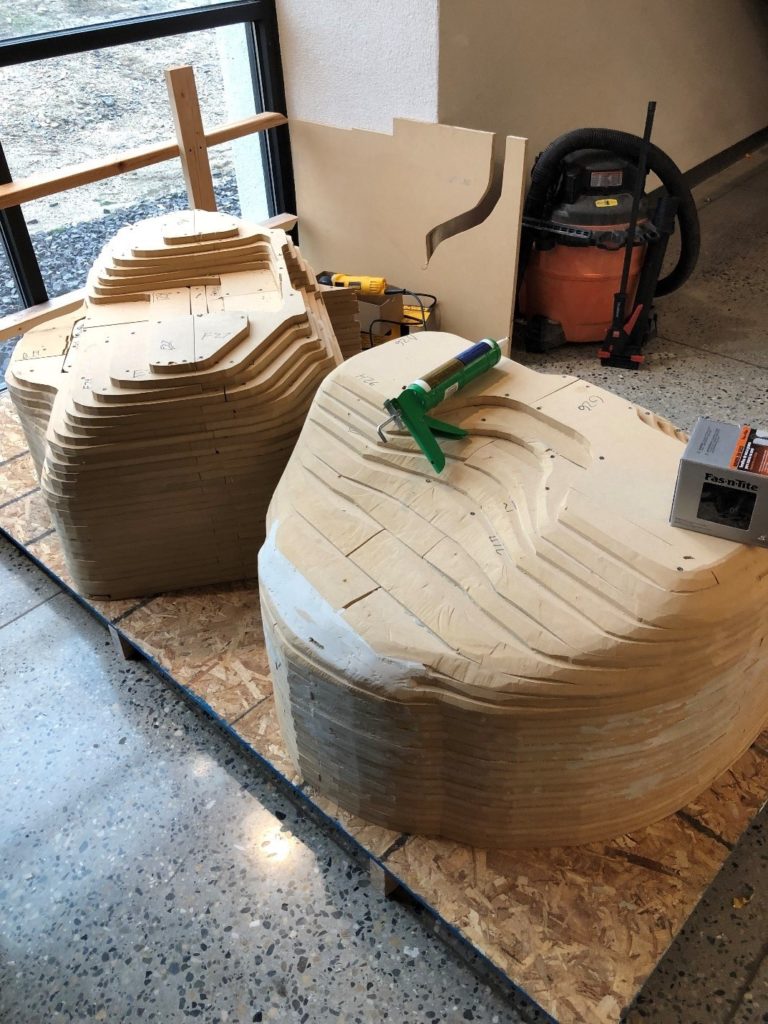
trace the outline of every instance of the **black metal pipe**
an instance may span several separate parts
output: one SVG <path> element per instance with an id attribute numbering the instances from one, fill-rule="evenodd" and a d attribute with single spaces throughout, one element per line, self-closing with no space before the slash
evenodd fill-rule
<path id="1" fill-rule="evenodd" d="M 0 239 L 5 249 L 13 276 L 21 299 L 22 306 L 26 307 L 47 301 L 48 295 L 25 219 L 20 205 L 0 210 Z M 10 183 L 12 178 L 2 145 L 0 142 L 0 184 Z"/>
<path id="2" fill-rule="evenodd" d="M 635 244 L 635 238 L 639 209 L 644 190 L 650 141 L 656 106 L 656 101 L 649 101 L 638 163 L 638 170 L 633 195 L 619 289 L 614 298 L 614 309 L 612 329 L 620 333 L 623 329 L 626 311 L 627 291 L 632 256 Z"/>

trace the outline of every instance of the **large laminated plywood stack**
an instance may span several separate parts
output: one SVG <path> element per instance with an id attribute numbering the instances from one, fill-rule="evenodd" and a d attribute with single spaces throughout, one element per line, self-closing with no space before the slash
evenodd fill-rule
<path id="1" fill-rule="evenodd" d="M 89 277 L 83 306 L 31 329 L 17 344 L 7 375 L 8 386 L 27 435 L 45 497 L 61 538 L 71 575 L 84 593 L 121 597 L 253 576 L 267 505 L 299 433 L 316 388 L 328 372 L 341 362 L 341 352 L 314 275 L 286 234 L 215 213 L 192 211 L 149 220 L 122 230 L 103 251 Z"/>
<path id="2" fill-rule="evenodd" d="M 485 847 L 568 845 L 612 837 L 661 819 L 701 793 L 750 746 L 768 718 L 763 656 L 768 623 L 768 552 L 673 528 L 667 520 L 683 441 L 673 427 L 624 399 L 573 377 L 536 372 L 506 359 L 441 405 L 436 415 L 469 431 L 465 439 L 440 441 L 448 459 L 438 476 L 407 432 L 384 445 L 375 428 L 386 415 L 383 402 L 467 346 L 463 338 L 434 332 L 369 350 L 343 364 L 323 382 L 269 510 L 268 536 L 259 561 L 260 594 L 283 739 L 301 778 L 327 797 L 375 824 L 404 832 L 434 834 Z"/>

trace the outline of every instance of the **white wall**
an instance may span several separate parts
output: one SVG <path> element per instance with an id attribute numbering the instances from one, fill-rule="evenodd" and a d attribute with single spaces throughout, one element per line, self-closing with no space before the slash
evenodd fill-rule
<path id="1" fill-rule="evenodd" d="M 653 140 L 686 170 L 768 125 L 768 4 L 763 0 L 645 0 L 643 4 L 620 0 L 440 0 L 439 120 L 443 123 L 527 136 L 529 159 L 561 133 L 579 127 L 610 127 L 642 135 L 647 100 L 658 101 Z"/>
<path id="2" fill-rule="evenodd" d="M 390 132 L 394 116 L 436 123 L 438 104 L 438 0 L 381 0 L 369 4 L 354 0 L 277 0 L 281 53 L 289 118 L 336 126 Z"/>

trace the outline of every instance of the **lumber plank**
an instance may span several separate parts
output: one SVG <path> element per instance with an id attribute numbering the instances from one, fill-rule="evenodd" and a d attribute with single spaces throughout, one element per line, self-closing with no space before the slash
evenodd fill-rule
<path id="1" fill-rule="evenodd" d="M 206 143 L 193 69 L 189 66 L 179 66 L 165 70 L 165 77 L 190 209 L 216 211 L 217 207 Z"/>
<path id="2" fill-rule="evenodd" d="M 78 309 L 82 306 L 85 298 L 85 289 L 78 289 L 45 302 L 27 308 L 17 313 L 10 314 L 0 319 L 0 341 L 4 341 L 21 333 L 46 322 L 51 319 Z"/>
<path id="3" fill-rule="evenodd" d="M 178 143 L 172 139 L 155 145 L 141 147 L 121 153 L 69 166 L 54 172 L 43 172 L 0 186 L 0 209 L 4 209 L 149 166 L 179 157 L 180 151 Z M 212 129 L 205 136 L 207 146 L 222 144 L 245 135 L 267 130 L 288 123 L 284 115 L 271 112 L 265 112 Z"/>

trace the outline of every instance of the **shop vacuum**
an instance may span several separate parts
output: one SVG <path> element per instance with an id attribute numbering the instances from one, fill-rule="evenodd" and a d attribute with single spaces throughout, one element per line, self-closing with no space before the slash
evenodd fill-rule
<path id="1" fill-rule="evenodd" d="M 656 334 L 657 318 L 653 299 L 673 292 L 689 278 L 698 258 L 700 239 L 697 211 L 689 188 L 676 164 L 650 140 L 656 103 L 650 102 L 643 137 L 608 129 L 580 129 L 560 136 L 537 157 L 524 206 L 518 272 L 518 306 L 515 325 L 516 343 L 529 351 L 546 352 L 566 342 L 598 342 L 602 365 L 636 368 L 643 362 L 643 346 Z M 672 270 L 660 277 L 668 241 L 679 225 L 679 256 Z M 654 172 L 662 186 L 651 197 L 644 193 L 647 173 Z"/>

